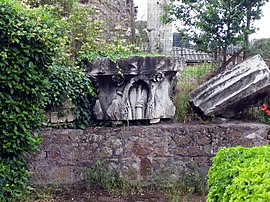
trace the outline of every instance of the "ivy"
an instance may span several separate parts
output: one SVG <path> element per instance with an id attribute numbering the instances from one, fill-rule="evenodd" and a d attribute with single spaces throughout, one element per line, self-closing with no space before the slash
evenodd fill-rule
<path id="1" fill-rule="evenodd" d="M 59 48 L 61 32 L 51 14 L 41 9 L 29 9 L 22 4 L 14 0 L 0 0 L 0 78 L 0 187 L 0 201 L 3 202 L 18 199 L 28 190 L 28 185 L 29 173 L 25 167 L 25 156 L 26 152 L 33 151 L 37 149 L 41 139 L 37 129 L 43 125 L 44 111 L 45 91 L 48 84 L 46 80 L 50 75 L 50 67 L 54 57 L 58 54 Z"/>
<path id="2" fill-rule="evenodd" d="M 66 127 L 79 128 L 84 128 L 87 126 L 89 126 L 92 120 L 92 112 L 93 100 L 95 95 L 95 91 L 93 87 L 90 78 L 83 71 L 78 68 L 71 66 L 61 64 L 63 65 L 53 65 L 52 70 L 52 74 L 49 78 L 50 88 L 47 92 L 46 95 L 47 98 L 46 105 L 47 110 L 56 110 L 58 106 L 63 106 L 63 103 L 67 100 L 76 105 L 76 121 L 72 123 L 64 125 Z"/>

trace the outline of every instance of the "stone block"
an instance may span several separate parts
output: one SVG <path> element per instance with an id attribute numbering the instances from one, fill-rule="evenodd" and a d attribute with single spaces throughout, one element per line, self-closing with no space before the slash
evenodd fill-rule
<path id="1" fill-rule="evenodd" d="M 149 57 L 133 56 L 128 58 L 120 58 L 115 63 L 106 58 L 101 58 L 95 59 L 92 63 L 88 63 L 89 67 L 88 74 L 92 76 L 98 88 L 98 98 L 94 106 L 94 115 L 97 120 L 112 120 L 116 121 L 135 120 L 151 120 L 152 123 L 156 123 L 163 118 L 172 118 L 175 113 L 175 107 L 171 99 L 174 95 L 177 84 L 177 79 L 176 74 L 179 68 L 179 62 L 176 58 L 162 56 L 156 57 Z"/>
<path id="2" fill-rule="evenodd" d="M 206 82 L 190 93 L 190 100 L 195 106 L 202 110 L 205 115 L 210 116 L 214 116 L 233 117 L 239 112 L 263 99 L 265 97 L 269 95 L 270 91 L 270 73 L 269 68 L 264 61 L 259 55 L 257 55 L 247 59 L 241 63 L 237 64 L 236 66 L 217 75 Z"/>

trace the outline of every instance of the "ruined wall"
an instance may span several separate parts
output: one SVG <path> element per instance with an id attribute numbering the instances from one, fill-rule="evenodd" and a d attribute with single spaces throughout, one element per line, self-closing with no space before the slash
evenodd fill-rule
<path id="1" fill-rule="evenodd" d="M 98 19 L 103 21 L 104 23 L 104 30 L 105 32 L 102 38 L 106 40 L 106 41 L 114 39 L 119 38 L 123 39 L 128 38 L 130 33 L 128 31 L 130 28 L 130 24 L 131 20 L 130 15 L 130 8 L 131 8 L 129 0 L 81 0 L 80 2 L 84 4 L 88 4 L 89 6 L 93 6 L 96 8 L 97 12 L 95 16 Z"/>
<path id="2" fill-rule="evenodd" d="M 44 128 L 42 132 L 44 140 L 40 147 L 40 151 L 34 155 L 30 156 L 28 166 L 33 173 L 32 178 L 33 183 L 43 185 L 57 183 L 69 184 L 78 182 L 83 179 L 84 172 L 95 163 L 97 159 L 106 159 L 124 175 L 134 179 L 148 179 L 152 173 L 166 170 L 171 172 L 171 175 L 177 178 L 182 170 L 200 170 L 206 173 L 211 163 L 210 159 L 220 147 L 241 145 L 248 146 L 268 144 L 269 140 L 268 134 L 269 126 L 259 124 L 247 123 L 232 124 L 231 123 L 216 125 L 197 125 L 175 124 L 165 125 L 161 124 L 148 126 L 112 127 L 99 127 L 95 128 L 91 127 L 84 130 L 62 129 Z"/>

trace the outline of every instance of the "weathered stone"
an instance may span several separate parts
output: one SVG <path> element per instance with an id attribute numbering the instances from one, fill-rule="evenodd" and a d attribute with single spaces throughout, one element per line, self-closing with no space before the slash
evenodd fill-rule
<path id="1" fill-rule="evenodd" d="M 66 98 L 65 102 L 61 105 L 63 106 L 56 107 L 53 111 L 49 110 L 46 112 L 47 117 L 50 122 L 54 124 L 58 123 L 73 122 L 76 118 L 76 106 Z"/>
<path id="2" fill-rule="evenodd" d="M 93 111 L 96 119 L 99 120 L 103 120 L 104 118 L 104 114 L 102 110 L 101 105 L 99 100 L 96 100 L 95 104 L 93 108 Z"/>
<path id="3" fill-rule="evenodd" d="M 141 174 L 144 178 L 145 177 L 151 172 L 151 166 L 152 168 L 150 160 L 147 158 L 143 157 L 142 159 L 141 157 L 141 164 L 140 166 Z"/>
<path id="4" fill-rule="evenodd" d="M 261 99 L 269 94 L 270 90 L 270 72 L 268 67 L 260 56 L 256 55 L 238 64 L 234 68 L 225 71 L 212 78 L 202 85 L 190 93 L 190 99 L 196 107 L 200 108 L 206 116 L 216 116 L 220 115 L 226 117 L 231 117 L 247 107 L 252 105 L 256 103 Z"/>
<path id="5" fill-rule="evenodd" d="M 90 6 L 91 8 L 95 8 L 96 12 L 91 17 L 100 21 L 103 21 L 102 25 L 101 25 L 104 31 L 101 33 L 99 37 L 103 40 L 108 41 L 114 39 L 119 39 L 119 37 L 122 39 L 128 39 L 129 36 L 128 29 L 130 26 L 131 14 L 130 10 L 131 4 L 130 6 L 131 1 L 115 0 L 81 0 L 80 2 Z"/>
<path id="6" fill-rule="evenodd" d="M 98 89 L 98 99 L 94 107 L 94 115 L 99 120 L 141 120 L 145 119 L 152 120 L 155 122 L 161 118 L 172 118 L 175 113 L 175 107 L 171 99 L 174 96 L 177 83 L 176 73 L 180 68 L 178 60 L 170 57 L 166 57 L 162 56 L 158 57 L 146 57 L 134 56 L 132 57 L 118 59 L 116 63 L 113 62 L 106 58 L 99 58 L 90 63 L 88 61 L 88 74 L 95 78 L 94 80 Z"/>
<path id="7" fill-rule="evenodd" d="M 269 138 L 268 136 L 269 126 L 261 124 L 247 123 L 233 123 L 205 125 L 177 124 L 162 124 L 146 126 L 129 126 L 128 130 L 123 130 L 123 127 L 92 127 L 85 130 L 46 128 L 42 130 L 44 140 L 42 143 L 38 152 L 28 156 L 28 167 L 33 174 L 31 183 L 41 185 L 51 184 L 58 182 L 61 184 L 71 184 L 79 182 L 82 178 L 84 170 L 87 170 L 99 160 L 106 160 L 110 166 L 112 161 L 114 166 L 124 176 L 128 176 L 135 180 L 142 179 L 152 179 L 152 174 L 159 172 L 161 176 L 169 176 L 176 179 L 180 177 L 182 171 L 191 169 L 196 170 L 207 170 L 211 164 L 211 158 L 219 149 L 223 147 L 243 145 L 244 146 L 252 146 L 269 144 Z"/>
<path id="8" fill-rule="evenodd" d="M 51 112 L 50 115 L 50 119 L 51 123 L 58 123 L 58 112 Z"/>

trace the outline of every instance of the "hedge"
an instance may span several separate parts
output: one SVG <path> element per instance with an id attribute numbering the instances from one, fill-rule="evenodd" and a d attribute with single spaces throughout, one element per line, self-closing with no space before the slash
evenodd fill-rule
<path id="1" fill-rule="evenodd" d="M 208 180 L 209 190 L 207 198 L 207 202 L 217 202 L 221 201 L 223 202 L 252 201 L 256 202 L 263 201 L 270 201 L 270 146 L 259 146 L 251 148 L 247 148 L 240 146 L 237 147 L 223 148 L 218 151 L 216 155 L 213 159 L 213 164 L 208 173 Z"/>
<path id="2" fill-rule="evenodd" d="M 61 32 L 57 27 L 56 22 L 49 13 L 40 8 L 36 9 L 29 9 L 22 4 L 14 0 L 0 0 L 0 103 L 0 194 L 0 201 L 2 202 L 14 200 L 20 198 L 28 189 L 29 173 L 25 166 L 26 164 L 25 156 L 27 152 L 36 150 L 41 141 L 40 136 L 37 130 L 43 123 L 45 92 L 48 85 L 47 79 L 51 74 L 50 66 L 58 52 L 58 48 Z"/>

